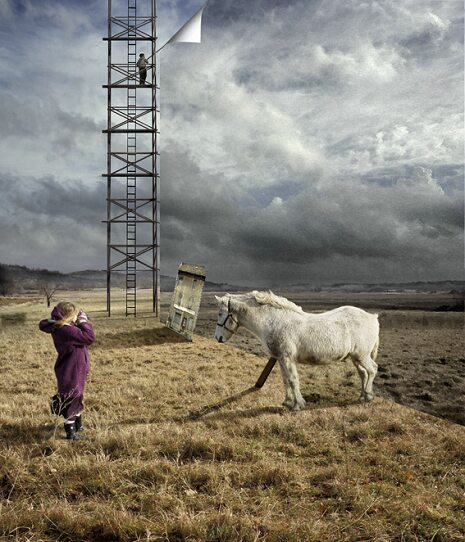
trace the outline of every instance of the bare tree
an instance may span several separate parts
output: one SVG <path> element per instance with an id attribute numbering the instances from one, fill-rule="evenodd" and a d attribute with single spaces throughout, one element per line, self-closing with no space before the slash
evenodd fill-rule
<path id="1" fill-rule="evenodd" d="M 50 307 L 57 289 L 56 285 L 46 283 L 41 285 L 41 290 L 43 291 L 47 305 L 47 307 Z"/>
<path id="2" fill-rule="evenodd" d="M 9 271 L 6 266 L 0 264 L 0 295 L 6 296 L 13 292 L 14 288 L 14 282 Z"/>

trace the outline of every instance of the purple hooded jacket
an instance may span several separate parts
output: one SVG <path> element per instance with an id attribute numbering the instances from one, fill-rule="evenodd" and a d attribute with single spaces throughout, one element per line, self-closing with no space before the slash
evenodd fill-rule
<path id="1" fill-rule="evenodd" d="M 92 325 L 88 322 L 84 322 L 77 324 L 73 323 L 57 328 L 53 325 L 55 320 L 60 320 L 63 316 L 62 312 L 56 307 L 52 310 L 51 320 L 47 319 L 40 321 L 39 326 L 40 330 L 51 334 L 57 351 L 58 355 L 54 368 L 57 380 L 59 394 L 68 397 L 77 397 L 83 395 L 86 379 L 90 369 L 89 356 L 87 348 L 95 339 L 95 336 Z"/>

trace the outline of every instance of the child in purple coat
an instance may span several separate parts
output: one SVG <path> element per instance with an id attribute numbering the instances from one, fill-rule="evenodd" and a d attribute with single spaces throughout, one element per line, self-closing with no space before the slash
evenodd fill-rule
<path id="1" fill-rule="evenodd" d="M 39 324 L 40 330 L 51 334 L 58 356 L 54 368 L 57 380 L 59 399 L 61 407 L 60 412 L 65 418 L 64 428 L 68 440 L 78 440 L 76 432 L 82 429 L 81 413 L 83 409 L 83 395 L 87 376 L 90 368 L 88 351 L 87 347 L 96 339 L 92 326 L 88 321 L 86 313 L 69 302 L 60 302 L 53 310 L 50 319 L 42 320 Z"/>

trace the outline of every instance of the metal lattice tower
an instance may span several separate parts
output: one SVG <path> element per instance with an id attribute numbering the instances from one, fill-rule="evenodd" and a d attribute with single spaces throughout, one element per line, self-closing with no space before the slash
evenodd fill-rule
<path id="1" fill-rule="evenodd" d="M 107 116 L 107 171 L 103 176 L 107 179 L 107 312 L 111 315 L 111 298 L 112 274 L 124 274 L 126 291 L 126 316 L 136 316 L 139 278 L 149 275 L 153 298 L 153 311 L 159 316 L 159 262 L 158 225 L 157 118 L 156 25 L 156 0 L 123 0 L 118 1 L 118 9 L 127 1 L 127 12 L 123 15 L 113 15 L 113 8 L 117 0 L 108 0 L 108 36 L 104 39 L 108 44 L 108 78 L 106 86 L 108 99 Z M 140 52 L 144 53 L 148 60 L 146 85 L 140 83 L 137 62 Z"/>

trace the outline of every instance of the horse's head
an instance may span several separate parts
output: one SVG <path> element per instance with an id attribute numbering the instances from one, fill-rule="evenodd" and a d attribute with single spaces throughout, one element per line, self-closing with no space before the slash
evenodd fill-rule
<path id="1" fill-rule="evenodd" d="M 219 313 L 215 333 L 215 337 L 218 342 L 223 343 L 227 342 L 240 326 L 237 317 L 237 311 L 234 310 L 234 302 L 229 294 L 222 297 L 215 296 L 216 299 L 219 305 Z"/>

